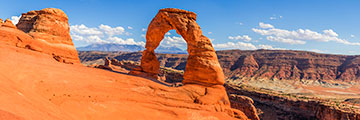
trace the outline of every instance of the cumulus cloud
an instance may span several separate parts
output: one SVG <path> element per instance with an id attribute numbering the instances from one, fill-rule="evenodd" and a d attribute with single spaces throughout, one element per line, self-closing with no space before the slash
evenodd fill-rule
<path id="1" fill-rule="evenodd" d="M 133 29 L 134 28 L 130 26 L 126 27 L 129 29 Z"/>
<path id="2" fill-rule="evenodd" d="M 162 46 L 169 47 L 173 46 L 181 48 L 187 47 L 185 46 L 187 45 L 185 40 L 181 37 L 173 36 L 165 36 L 161 43 Z"/>
<path id="3" fill-rule="evenodd" d="M 247 35 L 241 35 L 243 36 L 237 35 L 239 36 L 229 36 L 228 39 L 233 40 L 243 40 L 247 42 L 251 41 L 253 39 Z"/>
<path id="4" fill-rule="evenodd" d="M 79 25 L 74 25 L 70 26 L 70 30 L 71 30 L 70 32 L 76 35 L 101 35 L 104 33 L 97 28 L 89 28 L 83 24 Z"/>
<path id="5" fill-rule="evenodd" d="M 100 31 L 101 30 L 106 34 L 110 36 L 116 35 L 120 35 L 125 34 L 125 29 L 122 27 L 121 26 L 115 27 L 114 28 L 109 26 L 110 25 L 105 25 L 101 24 L 99 27 Z"/>
<path id="6" fill-rule="evenodd" d="M 259 45 L 255 45 L 251 43 L 239 42 L 236 43 L 232 42 L 226 42 L 228 43 L 214 44 L 214 48 L 217 49 L 235 49 L 248 50 L 265 49 L 275 50 L 280 49 L 284 49 L 282 48 L 275 48 L 270 45 L 265 45 L 261 44 Z"/>
<path id="7" fill-rule="evenodd" d="M 274 47 L 270 45 L 265 45 L 261 44 L 257 46 L 257 49 L 263 49 L 276 50 L 286 50 L 283 48 L 274 48 Z"/>
<path id="8" fill-rule="evenodd" d="M 214 47 L 217 49 L 236 49 L 249 50 L 253 50 L 258 48 L 254 45 L 250 43 L 238 42 L 237 43 L 231 42 L 226 42 L 228 43 L 214 44 Z"/>
<path id="9" fill-rule="evenodd" d="M 212 32 L 208 32 L 208 34 L 212 34 Z"/>
<path id="10" fill-rule="evenodd" d="M 10 19 L 15 26 L 19 21 L 21 17 L 21 15 L 19 16 L 12 16 Z"/>
<path id="11" fill-rule="evenodd" d="M 125 38 L 121 38 L 118 36 L 128 35 L 131 33 L 127 32 L 126 32 L 124 28 L 120 26 L 114 27 L 110 27 L 112 26 L 102 24 L 97 27 L 87 27 L 86 25 L 82 24 L 80 25 L 71 25 L 70 28 L 70 32 L 73 40 L 76 41 L 84 42 L 88 44 L 93 44 L 112 43 L 124 44 L 135 45 L 139 45 L 144 46 L 145 44 L 144 42 L 140 41 L 141 42 L 136 42 L 133 38 L 129 38 L 123 39 Z"/>
<path id="12" fill-rule="evenodd" d="M 262 22 L 259 23 L 260 28 L 264 28 L 265 29 L 270 28 L 274 28 L 274 26 L 270 24 L 266 24 Z"/>
<path id="13" fill-rule="evenodd" d="M 253 28 L 252 27 L 252 31 L 261 35 L 266 36 L 266 40 L 281 42 L 291 44 L 306 44 L 306 41 L 315 41 L 326 42 L 333 41 L 344 44 L 349 45 L 360 45 L 360 43 L 353 43 L 343 39 L 338 38 L 339 35 L 331 29 L 325 30 L 322 31 L 322 33 L 316 32 L 308 29 L 288 30 L 275 28 L 274 26 L 260 22 L 259 24 L 260 28 L 261 29 Z"/>
<path id="14" fill-rule="evenodd" d="M 142 28 L 142 30 L 144 33 L 147 29 L 146 28 Z"/>
<path id="15" fill-rule="evenodd" d="M 352 34 L 352 35 L 349 36 L 353 38 L 356 36 Z"/>

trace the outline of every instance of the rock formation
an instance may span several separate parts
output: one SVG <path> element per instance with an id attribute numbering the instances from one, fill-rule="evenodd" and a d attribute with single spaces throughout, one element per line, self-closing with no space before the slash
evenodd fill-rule
<path id="1" fill-rule="evenodd" d="M 250 98 L 246 96 L 243 96 L 234 94 L 230 94 L 229 96 L 232 108 L 235 108 L 244 112 L 247 117 L 252 120 L 260 120 L 257 114 L 257 112 L 255 106 L 253 105 L 254 103 L 254 101 Z"/>
<path id="2" fill-rule="evenodd" d="M 196 15 L 195 13 L 183 10 L 170 8 L 165 9 L 161 9 L 159 12 L 151 22 L 147 30 L 146 38 L 147 40 L 146 45 L 146 49 L 143 53 L 141 64 L 141 69 L 143 72 L 151 74 L 152 76 L 156 76 L 159 72 L 159 62 L 156 57 L 154 50 L 158 47 L 161 41 L 164 37 L 165 33 L 174 28 L 185 40 L 188 44 L 188 50 L 189 55 L 184 75 L 184 84 L 201 84 L 209 86 L 216 85 L 224 85 L 224 76 L 216 55 L 210 40 L 202 34 L 202 32 L 199 26 L 196 22 Z"/>
<path id="3" fill-rule="evenodd" d="M 3 22 L 1 26 L 4 27 L 12 28 L 16 28 L 16 27 L 9 18 L 7 19 L 6 19 L 4 23 Z M 2 20 L 1 19 L 1 21 L 2 21 Z"/>
<path id="4" fill-rule="evenodd" d="M 233 50 L 227 50 L 225 51 L 217 51 L 217 55 L 220 64 L 225 73 L 225 77 L 229 79 L 251 79 L 255 80 L 264 79 L 291 80 L 314 80 L 329 81 L 360 82 L 360 55 L 342 55 L 322 54 L 304 51 L 282 50 L 257 50 L 253 51 Z M 177 54 L 157 54 L 161 67 L 168 67 L 179 70 L 185 70 L 187 55 Z M 131 53 L 117 54 L 102 52 L 101 56 L 112 56 L 117 59 L 122 60 L 140 61 L 141 57 L 140 53 Z M 90 53 L 83 52 L 79 54 L 83 61 L 89 61 L 101 58 L 99 55 Z"/>
<path id="5" fill-rule="evenodd" d="M 193 97 L 195 103 L 209 105 L 214 105 L 215 110 L 224 111 L 228 111 L 229 114 L 234 114 L 230 107 L 230 103 L 226 92 L 223 86 L 224 82 L 224 75 L 219 63 L 214 49 L 209 39 L 203 35 L 199 26 L 196 22 L 196 15 L 195 13 L 179 9 L 169 8 L 161 9 L 151 22 L 147 30 L 146 39 L 146 50 L 143 51 L 140 67 L 133 70 L 128 74 L 146 76 L 158 79 L 160 64 L 154 52 L 168 31 L 174 29 L 184 38 L 187 43 L 189 56 L 187 60 L 184 76 L 182 89 L 187 89 L 194 93 L 201 93 Z M 245 115 L 240 111 L 235 113 L 241 116 Z"/>
<path id="6" fill-rule="evenodd" d="M 46 9 L 35 11 L 31 11 L 27 13 L 22 14 L 18 24 L 15 27 L 9 19 L 8 19 L 1 25 L 0 36 L 10 44 L 16 45 L 17 47 L 21 47 L 48 54 L 52 55 L 54 59 L 60 62 L 72 64 L 76 64 L 80 63 L 77 53 L 70 36 L 69 28 L 68 19 L 66 15 L 62 10 L 53 8 L 46 8 Z"/>
<path id="7" fill-rule="evenodd" d="M 312 52 L 299 51 L 283 50 L 268 50 L 246 51 L 230 50 L 228 51 L 218 51 L 217 54 L 218 54 L 220 63 L 226 74 L 227 78 L 238 79 L 258 79 L 260 78 L 265 79 L 288 80 L 320 80 L 325 81 L 332 80 L 336 81 L 353 82 L 360 82 L 360 56 L 320 54 Z"/>
<path id="8" fill-rule="evenodd" d="M 190 119 L 194 120 L 205 119 L 224 119 L 229 120 L 239 118 L 244 120 L 248 119 L 243 112 L 230 108 L 230 104 L 224 87 L 220 84 L 213 84 L 218 82 L 187 84 L 181 87 L 169 87 L 154 81 L 136 76 L 121 74 L 104 70 L 91 68 L 80 65 L 69 65 L 58 63 L 59 62 L 74 64 L 79 62 L 75 49 L 68 34 L 68 27 L 66 15 L 61 10 L 55 9 L 46 9 L 38 11 L 32 11 L 24 14 L 17 25 L 19 29 L 15 28 L 13 24 L 1 25 L 0 30 L 0 56 L 5 56 L 0 58 L 0 90 L 0 119 L 25 119 L 74 120 L 93 119 L 91 120 L 134 119 Z M 132 66 L 114 60 L 105 59 L 107 66 L 114 70 L 119 65 L 127 69 Z"/>

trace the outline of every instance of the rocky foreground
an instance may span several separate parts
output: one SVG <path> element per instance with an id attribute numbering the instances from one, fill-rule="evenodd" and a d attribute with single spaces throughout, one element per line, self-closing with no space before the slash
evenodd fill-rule
<path id="1" fill-rule="evenodd" d="M 249 111 L 234 109 L 230 107 L 230 103 L 223 85 L 224 79 L 211 79 L 203 76 L 198 81 L 192 82 L 196 78 L 188 79 L 187 83 L 175 87 L 171 87 L 166 84 L 161 84 L 158 79 L 151 79 L 130 75 L 124 74 L 117 72 L 111 67 L 109 62 L 98 69 L 81 65 L 77 53 L 70 37 L 68 19 L 65 13 L 61 9 L 48 8 L 42 10 L 32 11 L 23 14 L 19 22 L 16 26 L 12 24 L 10 20 L 0 21 L 0 68 L 0 119 L 13 120 L 17 120 L 30 119 L 39 120 L 43 119 L 48 120 L 80 120 L 143 119 L 188 119 L 192 120 L 207 119 L 258 119 L 255 111 Z M 185 14 L 189 14 L 193 25 L 197 28 L 195 24 L 194 13 L 176 9 L 165 9 L 159 11 L 163 14 L 171 13 L 172 15 L 181 17 Z M 207 61 L 217 62 L 215 52 L 212 48 L 208 48 L 205 52 L 213 55 L 212 59 L 200 58 Z M 213 66 L 217 70 L 221 70 L 220 64 L 208 64 L 198 63 L 207 66 Z M 152 69 L 142 65 L 138 72 L 147 72 Z M 222 71 L 218 72 L 210 71 L 213 74 L 223 76 Z M 245 105 L 252 106 L 252 103 L 244 102 Z M 153 53 L 153 49 L 147 52 Z M 195 68 L 200 66 L 189 66 Z M 195 40 L 194 44 L 200 40 Z M 210 47 L 211 43 L 206 46 Z M 116 62 L 111 63 L 116 65 Z"/>
<path id="2" fill-rule="evenodd" d="M 360 119 L 360 106 L 359 102 L 360 94 L 360 87 L 357 79 L 360 75 L 350 71 L 357 71 L 359 67 L 357 56 L 333 55 L 301 51 L 275 50 L 266 50 L 248 51 L 233 50 L 229 51 L 218 51 L 217 53 L 220 63 L 223 68 L 227 81 L 226 86 L 232 106 L 232 107 L 246 111 L 251 111 L 251 109 L 243 109 L 252 107 L 245 107 L 244 102 L 253 103 L 260 118 L 265 120 L 280 119 L 347 119 Z M 104 64 L 104 58 L 107 57 L 117 60 L 135 63 L 139 61 L 141 57 L 141 52 L 130 53 L 124 52 L 105 52 L 90 51 L 78 53 L 83 64 L 87 65 L 94 64 Z M 178 82 L 182 80 L 171 80 L 176 76 L 181 76 L 185 66 L 187 54 L 157 54 L 158 59 L 163 69 L 169 69 L 165 71 L 181 71 L 176 74 L 158 74 L 167 78 L 163 82 Z M 325 74 L 338 73 L 338 77 L 325 79 L 325 77 L 303 77 L 306 76 L 332 76 Z M 290 66 L 299 66 L 297 71 L 286 69 Z M 287 74 L 294 73 L 300 74 L 299 76 L 292 74 Z M 252 98 L 248 100 L 244 95 Z M 356 78 L 351 81 L 350 78 Z"/>

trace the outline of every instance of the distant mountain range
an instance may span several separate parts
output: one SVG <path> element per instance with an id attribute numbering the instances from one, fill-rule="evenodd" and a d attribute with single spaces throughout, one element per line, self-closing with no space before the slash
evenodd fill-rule
<path id="1" fill-rule="evenodd" d="M 134 45 L 118 44 L 110 43 L 108 44 L 93 44 L 83 47 L 78 47 L 77 50 L 80 51 L 114 51 L 131 52 L 136 52 L 141 51 L 145 49 L 143 46 L 138 45 Z M 159 46 L 155 51 L 156 53 L 160 53 L 177 54 L 184 54 L 188 53 L 186 51 L 181 49 L 177 47 L 167 47 Z"/>

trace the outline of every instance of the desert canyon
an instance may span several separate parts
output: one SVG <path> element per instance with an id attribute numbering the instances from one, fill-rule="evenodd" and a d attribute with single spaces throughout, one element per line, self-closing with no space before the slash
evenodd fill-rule
<path id="1" fill-rule="evenodd" d="M 0 19 L 0 81 L 0 119 L 9 120 L 55 120 L 103 120 L 120 119 L 213 120 L 226 120 L 230 119 L 251 120 L 265 120 L 284 119 L 301 120 L 305 119 L 342 120 L 360 120 L 360 56 L 333 55 L 302 51 L 282 50 L 261 50 L 247 51 L 237 50 L 215 51 L 210 39 L 203 35 L 201 28 L 196 22 L 198 16 L 194 12 L 173 8 L 160 9 L 150 23 L 147 30 L 145 50 L 141 52 L 123 52 L 77 51 L 70 36 L 68 17 L 62 10 L 54 8 L 47 8 L 23 13 L 18 23 L 14 25 L 8 18 L 4 21 Z M 187 44 L 187 54 L 159 54 L 154 52 L 169 30 L 174 30 L 183 37 Z"/>
<path id="2" fill-rule="evenodd" d="M 200 28 L 196 23 L 196 14 L 188 11 L 170 8 L 160 10 L 149 26 L 147 45 L 140 67 L 134 69 L 133 75 L 122 74 L 100 69 L 92 68 L 81 65 L 77 52 L 70 37 L 69 30 L 68 18 L 62 10 L 53 8 L 32 11 L 22 14 L 20 21 L 16 26 L 8 20 L 2 23 L 0 29 L 0 51 L 1 81 L 1 91 L 0 119 L 73 119 L 77 120 L 86 119 L 190 119 L 194 120 L 205 119 L 246 119 L 250 116 L 257 120 L 256 111 L 243 111 L 231 108 L 229 100 L 224 86 L 224 76 L 216 55 L 209 39 L 202 35 Z M 159 43 L 164 33 L 171 29 L 175 29 L 185 37 L 190 46 L 188 63 L 184 77 L 184 85 L 180 87 L 170 87 L 157 82 L 156 74 L 160 66 L 153 51 Z M 208 72 L 204 76 L 203 70 Z M 253 106 L 250 102 L 247 106 Z M 142 76 L 138 78 L 135 74 Z M 158 24 L 158 22 L 167 24 Z"/>

